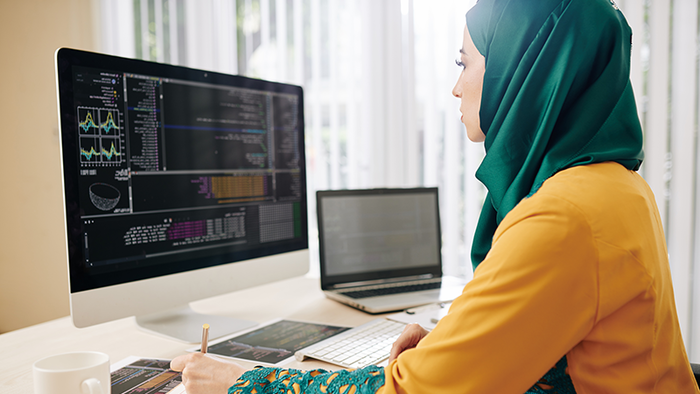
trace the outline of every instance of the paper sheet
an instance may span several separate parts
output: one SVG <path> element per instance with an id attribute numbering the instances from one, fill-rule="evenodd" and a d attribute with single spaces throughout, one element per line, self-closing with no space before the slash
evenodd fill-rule
<path id="1" fill-rule="evenodd" d="M 170 360 L 131 356 L 111 365 L 111 394 L 186 394 L 184 387 L 181 382 L 181 373 L 173 371 L 169 369 Z"/>
<path id="2" fill-rule="evenodd" d="M 289 320 L 276 319 L 243 332 L 236 333 L 209 343 L 207 353 L 262 364 L 280 366 L 294 360 L 294 355 L 297 350 L 310 346 L 325 339 L 349 329 L 345 327 Z M 194 347 L 186 350 L 192 352 L 200 351 L 200 347 Z"/>

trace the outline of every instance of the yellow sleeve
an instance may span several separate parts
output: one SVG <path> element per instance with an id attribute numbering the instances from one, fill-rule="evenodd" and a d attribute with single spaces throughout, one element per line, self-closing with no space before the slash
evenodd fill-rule
<path id="1" fill-rule="evenodd" d="M 501 223 L 495 235 L 491 251 L 476 270 L 473 280 L 468 283 L 462 295 L 453 302 L 449 312 L 431 333 L 422 340 L 416 348 L 406 351 L 385 368 L 385 385 L 379 393 L 492 392 L 522 394 L 534 384 L 592 329 L 596 318 L 598 299 L 598 258 L 591 228 L 578 208 L 563 200 L 549 195 L 522 201 Z"/>

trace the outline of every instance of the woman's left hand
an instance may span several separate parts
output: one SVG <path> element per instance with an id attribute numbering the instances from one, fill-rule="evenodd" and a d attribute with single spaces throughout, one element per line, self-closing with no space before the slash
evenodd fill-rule
<path id="1" fill-rule="evenodd" d="M 221 359 L 210 356 L 206 354 L 197 353 L 193 353 L 176 357 L 171 361 L 170 368 L 175 371 L 182 371 L 183 383 L 188 394 L 224 394 L 228 393 L 228 389 L 235 384 L 238 379 L 247 369 L 235 362 Z"/>
<path id="2" fill-rule="evenodd" d="M 412 323 L 406 326 L 401 334 L 393 344 L 390 354 L 389 362 L 391 362 L 397 358 L 403 351 L 410 349 L 415 348 L 420 341 L 428 334 L 428 331 L 418 324 Z"/>

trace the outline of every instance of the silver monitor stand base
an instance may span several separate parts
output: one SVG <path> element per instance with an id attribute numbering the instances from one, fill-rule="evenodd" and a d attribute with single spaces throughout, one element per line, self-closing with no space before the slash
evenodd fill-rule
<path id="1" fill-rule="evenodd" d="M 256 326 L 256 322 L 221 316 L 200 314 L 194 311 L 188 306 L 182 308 L 174 309 L 143 316 L 136 316 L 137 325 L 142 329 L 182 341 L 189 343 L 200 343 L 202 336 L 202 328 L 203 324 L 209 324 L 210 328 L 209 333 L 209 339 L 213 339 L 221 337 Z"/>

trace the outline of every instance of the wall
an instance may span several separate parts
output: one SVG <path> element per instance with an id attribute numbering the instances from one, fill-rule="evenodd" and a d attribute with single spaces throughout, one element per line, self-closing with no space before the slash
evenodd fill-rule
<path id="1" fill-rule="evenodd" d="M 0 96 L 0 168 L 2 172 L 0 196 L 0 333 L 69 315 L 68 291 L 63 219 L 63 208 L 57 120 L 56 87 L 54 72 L 54 52 L 59 47 L 66 46 L 94 50 L 92 5 L 90 0 L 32 0 L 22 1 L 0 0 Z"/>

